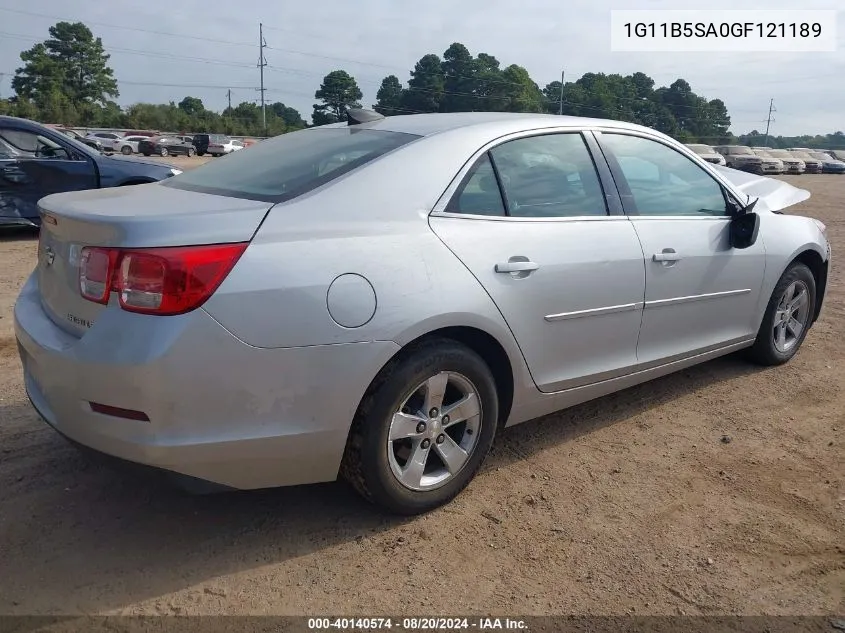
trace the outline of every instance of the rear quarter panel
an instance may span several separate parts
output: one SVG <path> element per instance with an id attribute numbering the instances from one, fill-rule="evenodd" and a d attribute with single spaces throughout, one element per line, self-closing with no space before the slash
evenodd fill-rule
<path id="1" fill-rule="evenodd" d="M 204 308 L 237 338 L 255 347 L 274 348 L 390 340 L 402 346 L 425 334 L 444 327 L 465 326 L 478 328 L 498 340 L 509 356 L 515 375 L 516 387 L 534 388 L 518 347 L 495 304 L 475 278 L 428 227 L 428 213 L 472 151 L 444 153 L 444 143 L 415 143 L 349 174 L 322 189 L 272 209 L 242 258 Z M 326 304 L 329 287 L 338 276 L 350 273 L 364 277 L 374 289 L 377 305 L 371 320 L 359 327 L 343 327 L 334 321 Z"/>

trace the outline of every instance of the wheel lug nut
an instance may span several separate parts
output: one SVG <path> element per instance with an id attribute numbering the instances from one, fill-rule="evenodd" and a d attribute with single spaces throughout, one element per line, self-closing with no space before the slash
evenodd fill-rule
<path id="1" fill-rule="evenodd" d="M 437 444 L 442 444 L 445 440 L 445 436 L 442 434 L 440 434 L 436 439 Z"/>
<path id="2" fill-rule="evenodd" d="M 438 409 L 436 408 L 432 408 L 429 413 L 429 417 L 433 418 L 438 416 Z"/>
<path id="3" fill-rule="evenodd" d="M 442 424 L 447 425 L 445 424 L 449 424 L 450 420 L 450 418 L 448 415 L 444 415 L 442 419 Z"/>
<path id="4" fill-rule="evenodd" d="M 426 449 L 429 448 L 429 447 L 431 443 L 429 439 L 424 439 L 421 444 L 422 448 Z"/>
<path id="5" fill-rule="evenodd" d="M 417 426 L 416 429 L 417 433 L 421 433 L 425 431 L 426 429 L 426 425 L 424 422 L 420 422 Z"/>

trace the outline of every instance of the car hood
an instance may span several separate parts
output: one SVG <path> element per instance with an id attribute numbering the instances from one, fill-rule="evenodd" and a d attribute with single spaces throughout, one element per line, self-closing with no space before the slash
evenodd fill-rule
<path id="1" fill-rule="evenodd" d="M 108 158 L 108 160 L 138 164 L 142 164 L 157 167 L 161 167 L 167 169 L 180 169 L 175 165 L 173 164 L 156 161 L 142 159 L 129 156 L 113 156 Z"/>
<path id="2" fill-rule="evenodd" d="M 779 211 L 804 201 L 810 198 L 810 192 L 774 178 L 752 174 L 742 171 L 720 166 L 713 167 L 750 199 L 759 198 L 770 211 Z"/>

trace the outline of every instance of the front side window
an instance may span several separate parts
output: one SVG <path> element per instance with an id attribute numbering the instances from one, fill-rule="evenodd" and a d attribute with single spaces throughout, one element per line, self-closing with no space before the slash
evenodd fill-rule
<path id="1" fill-rule="evenodd" d="M 41 159 L 70 160 L 71 158 L 67 150 L 56 142 L 44 136 L 29 131 L 13 129 L 1 129 L 0 134 L 0 153 L 14 159 Z"/>
<path id="2" fill-rule="evenodd" d="M 602 188 L 591 155 L 580 133 L 557 133 L 522 138 L 506 142 L 494 148 L 490 152 L 501 181 L 508 215 L 515 217 L 559 217 L 604 216 L 607 212 Z"/>
<path id="3" fill-rule="evenodd" d="M 638 215 L 677 216 L 728 216 L 726 200 L 721 186 L 707 171 L 679 152 L 657 141 L 635 136 L 613 133 L 603 133 L 601 137 L 602 145 L 610 151 L 615 159 L 632 195 L 635 208 L 627 210 Z"/>
<path id="4" fill-rule="evenodd" d="M 273 202 L 281 202 L 292 199 L 327 183 L 354 169 L 419 138 L 417 135 L 387 131 L 347 128 L 310 129 L 280 135 L 255 146 L 250 152 L 235 152 L 225 161 L 214 161 L 165 180 L 162 185 L 181 189 L 227 196 Z"/>

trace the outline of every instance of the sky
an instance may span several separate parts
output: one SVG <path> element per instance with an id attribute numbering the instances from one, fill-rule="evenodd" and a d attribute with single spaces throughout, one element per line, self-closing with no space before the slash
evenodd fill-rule
<path id="1" fill-rule="evenodd" d="M 614 9 L 758 9 L 761 21 L 773 9 L 838 9 L 842 0 L 749 0 L 740 4 L 733 0 L 457 0 L 326 0 L 322 2 L 280 2 L 276 0 L 181 0 L 177 2 L 161 0 L 0 0 L 0 79 L 0 96 L 11 95 L 11 76 L 21 64 L 19 52 L 48 37 L 48 28 L 60 19 L 85 22 L 103 41 L 120 86 L 119 104 L 178 101 L 186 95 L 198 96 L 209 109 L 222 110 L 227 104 L 227 89 L 232 89 L 232 104 L 259 99 L 259 22 L 264 24 L 266 100 L 295 107 L 309 120 L 320 80 L 331 70 L 344 69 L 355 77 L 364 93 L 363 104 L 371 107 L 383 77 L 393 73 L 405 83 L 417 59 L 430 52 L 442 55 L 452 42 L 462 42 L 474 55 L 482 51 L 499 58 L 503 68 L 513 62 L 526 68 L 541 88 L 565 71 L 567 82 L 589 72 L 630 74 L 642 70 L 661 87 L 682 76 L 702 97 L 723 99 L 727 106 L 735 134 L 764 129 L 771 98 L 776 109 L 769 131 L 775 135 L 823 134 L 845 129 L 845 5 L 838 15 L 838 47 L 835 53 L 630 53 L 610 51 L 610 11 Z"/>

